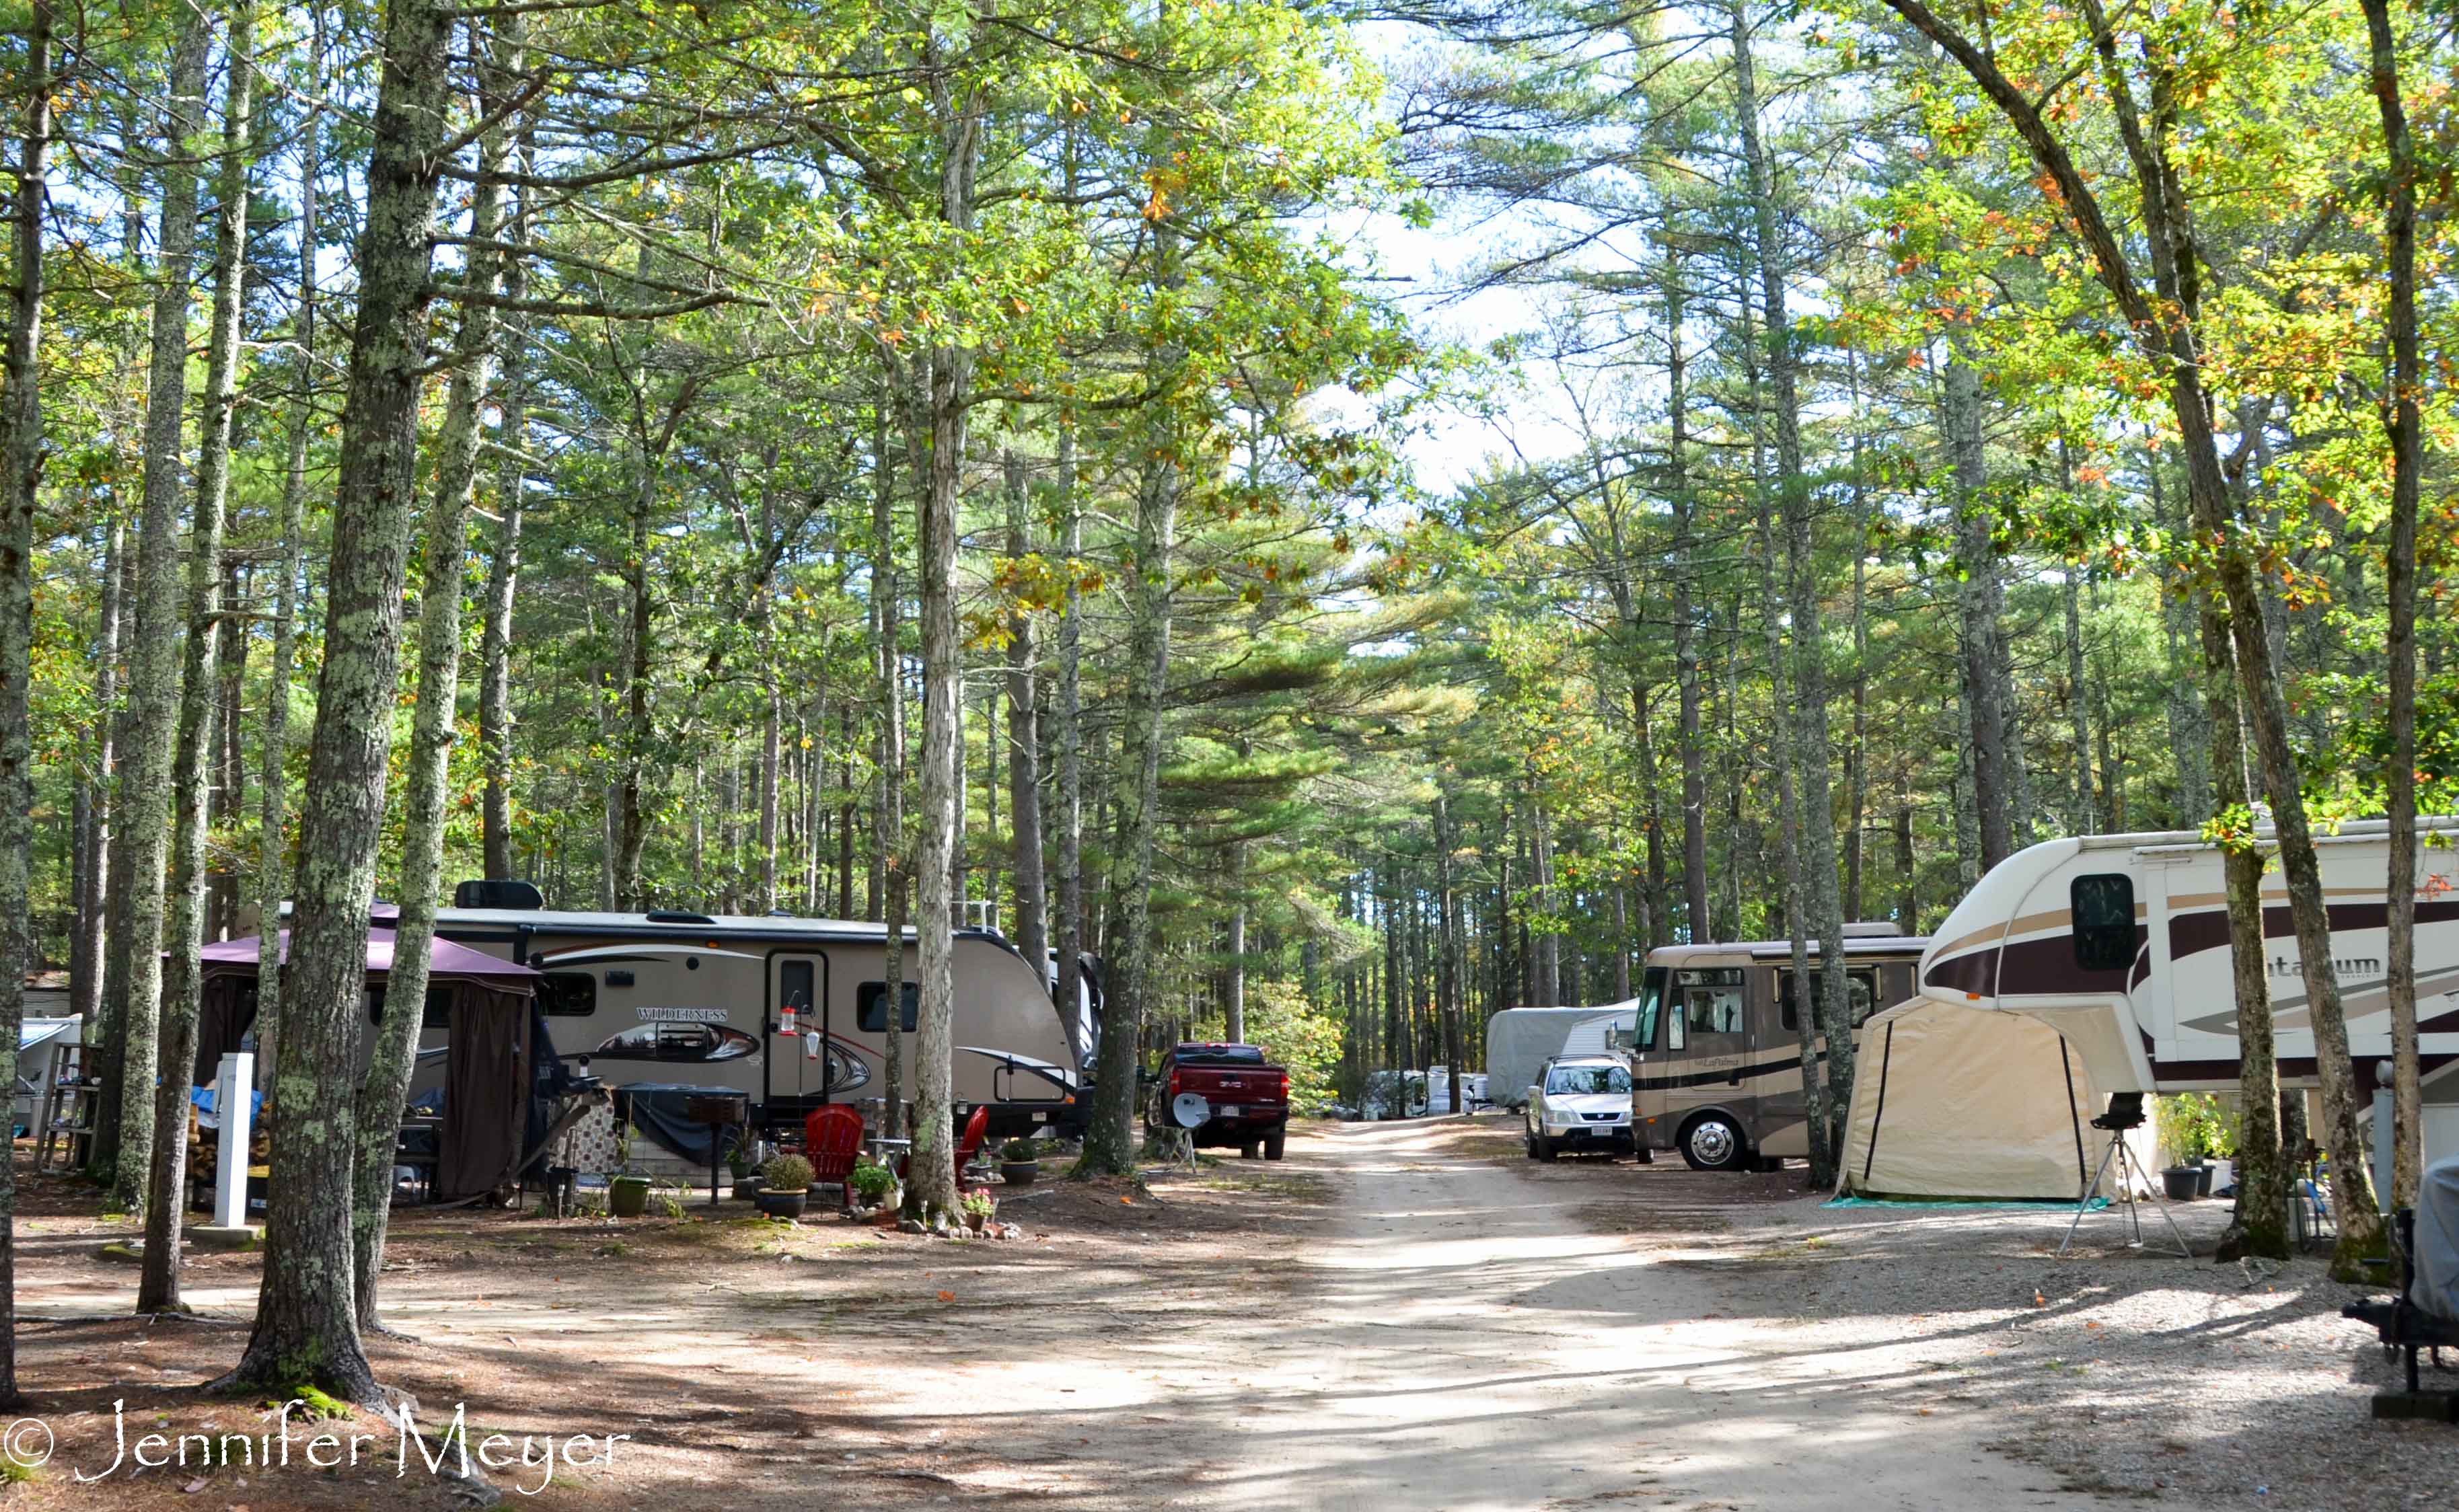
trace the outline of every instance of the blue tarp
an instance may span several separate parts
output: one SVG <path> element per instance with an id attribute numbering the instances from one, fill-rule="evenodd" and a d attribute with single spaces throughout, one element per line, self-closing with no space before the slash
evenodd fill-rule
<path id="1" fill-rule="evenodd" d="M 734 1088 L 673 1083 L 632 1083 L 614 1089 L 619 1109 L 625 1113 L 633 1126 L 680 1157 L 704 1166 L 711 1157 L 710 1126 L 689 1116 L 687 1106 L 694 1098 L 715 1096 L 746 1100 L 746 1094 Z"/>

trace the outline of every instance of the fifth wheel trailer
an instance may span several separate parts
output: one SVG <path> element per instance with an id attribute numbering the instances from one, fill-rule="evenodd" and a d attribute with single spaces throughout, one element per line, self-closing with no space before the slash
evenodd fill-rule
<path id="1" fill-rule="evenodd" d="M 821 1102 L 870 1102 L 885 1093 L 884 924 L 761 916 L 448 908 L 438 912 L 437 936 L 541 972 L 539 999 L 558 1055 L 614 1086 L 654 1082 L 720 1086 L 749 1093 L 756 1121 L 766 1125 L 795 1124 Z M 1082 1118 L 1080 1064 L 1067 1026 L 1054 1005 L 1046 976 L 993 931 L 958 930 L 954 939 L 955 1010 L 952 1096 L 960 1115 L 986 1103 L 993 1136 L 1024 1135 L 1042 1125 L 1071 1126 Z M 901 1029 L 916 1028 L 918 950 L 909 930 L 904 954 Z M 905 1060 L 908 1098 L 915 1065 L 909 1038 Z"/>
<path id="2" fill-rule="evenodd" d="M 2030 847 L 1995 867 L 1940 926 L 1920 963 L 1920 992 L 1931 1000 L 1968 1008 L 2027 1014 L 2055 1028 L 2082 1056 L 2097 1089 L 2169 1092 L 2229 1088 L 2237 1082 L 2239 1060 L 2222 853 L 2192 831 L 2065 838 Z M 2352 822 L 2315 839 L 2359 1097 L 2369 1095 L 2390 1049 L 2386 980 L 2386 823 Z M 2459 818 L 2420 819 L 2414 959 L 2426 1104 L 2421 1121 L 2428 1157 L 2459 1147 Z M 2285 888 L 2275 868 L 2263 878 L 2265 956 L 2280 1075 L 2288 1086 L 2314 1085 L 2316 1067 L 2311 1018 Z"/>

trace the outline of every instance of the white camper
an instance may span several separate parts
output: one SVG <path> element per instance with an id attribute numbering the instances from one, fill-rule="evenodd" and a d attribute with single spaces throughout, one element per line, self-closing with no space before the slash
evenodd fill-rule
<path id="1" fill-rule="evenodd" d="M 887 1014 L 883 964 L 887 935 L 883 924 L 772 916 L 716 916 L 668 911 L 637 914 L 450 908 L 438 914 L 438 937 L 536 969 L 544 1020 L 559 1059 L 615 1085 L 683 1082 L 746 1091 L 762 1125 L 796 1124 L 821 1102 L 864 1102 L 883 1096 Z M 958 930 L 955 939 L 954 1099 L 960 1116 L 987 1103 L 991 1136 L 1025 1135 L 1041 1126 L 1071 1126 L 1082 1118 L 1080 1065 L 1069 1029 L 1053 1004 L 1046 975 L 993 931 Z M 918 956 L 910 931 L 904 954 L 901 1029 L 916 1028 Z M 915 1063 L 909 1040 L 905 1062 L 910 1097 Z"/>
<path id="2" fill-rule="evenodd" d="M 2079 1054 L 2097 1091 L 2185 1091 L 2232 1087 L 2239 1074 L 2222 854 L 2191 831 L 2059 839 L 2030 847 L 1995 867 L 1938 929 L 1921 962 L 1918 986 L 1924 998 L 1946 1005 L 2027 1014 L 2058 1031 Z M 2390 1048 L 2385 975 L 2386 825 L 2358 820 L 2316 840 L 2360 1098 L 2369 1094 Z M 2459 818 L 2420 819 L 2415 970 L 2427 1102 L 2423 1125 L 2428 1156 L 2459 1146 Z M 2264 878 L 2266 954 L 2281 1079 L 2290 1087 L 2315 1082 L 2314 1038 L 2284 886 L 2275 871 Z"/>
<path id="3" fill-rule="evenodd" d="M 1493 1105 L 1518 1110 L 1525 1105 L 1529 1087 L 1547 1060 L 1568 1054 L 1598 1054 L 1608 1049 L 1607 1032 L 1613 1027 L 1629 1030 L 1636 1001 L 1579 1007 L 1511 1008 L 1493 1014 L 1486 1022 L 1485 1075 Z"/>

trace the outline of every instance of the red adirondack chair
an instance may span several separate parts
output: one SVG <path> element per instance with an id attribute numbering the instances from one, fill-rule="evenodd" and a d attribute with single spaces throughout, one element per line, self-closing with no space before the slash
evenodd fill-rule
<path id="1" fill-rule="evenodd" d="M 960 1185 L 966 1167 L 978 1152 L 986 1137 L 988 1115 L 988 1106 L 977 1104 L 962 1129 L 954 1157 L 955 1169 Z"/>
<path id="2" fill-rule="evenodd" d="M 862 1115 L 850 1104 L 829 1103 L 816 1108 L 807 1117 L 805 1128 L 806 1154 L 814 1170 L 813 1186 L 836 1186 L 851 1203 L 849 1180 L 861 1149 L 864 1128 Z"/>

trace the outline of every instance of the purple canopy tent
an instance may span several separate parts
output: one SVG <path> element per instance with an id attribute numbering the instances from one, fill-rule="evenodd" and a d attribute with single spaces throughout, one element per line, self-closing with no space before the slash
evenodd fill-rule
<path id="1" fill-rule="evenodd" d="M 444 1114 L 435 1192 L 444 1201 L 482 1194 L 504 1183 L 520 1155 L 531 1080 L 532 1003 L 539 973 L 438 938 L 431 943 L 428 1000 L 420 1009 L 425 1027 L 446 1031 Z M 193 1080 L 198 1086 L 211 1084 L 222 1055 L 239 1050 L 256 1017 L 260 940 L 253 936 L 206 945 L 202 951 L 200 1018 Z M 366 965 L 369 1024 L 381 1022 L 387 1008 L 383 996 L 393 960 L 396 934 L 388 927 L 369 932 Z M 279 943 L 285 964 L 290 932 L 283 931 Z"/>

